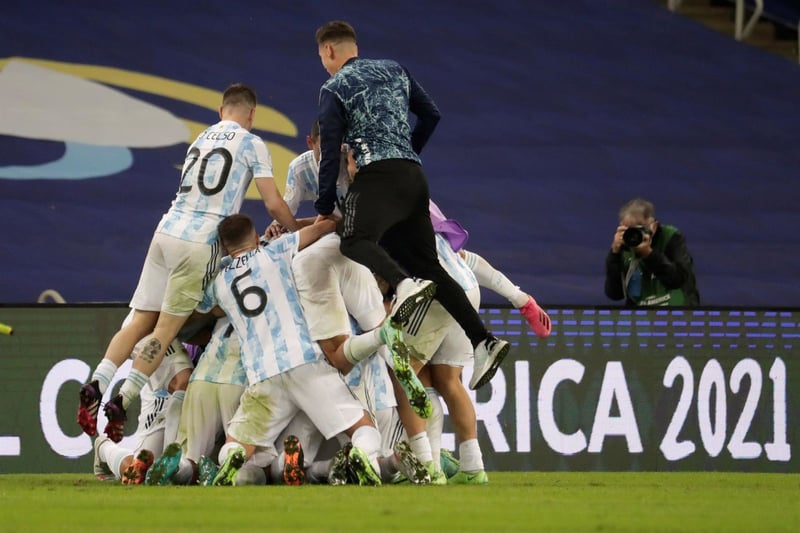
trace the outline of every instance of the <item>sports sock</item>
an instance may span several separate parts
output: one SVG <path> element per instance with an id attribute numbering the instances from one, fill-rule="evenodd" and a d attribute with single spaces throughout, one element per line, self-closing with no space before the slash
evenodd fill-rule
<path id="1" fill-rule="evenodd" d="M 275 459 L 270 463 L 269 468 L 270 478 L 274 480 L 283 480 L 283 469 L 285 465 L 285 453 L 281 452 L 276 459 Z"/>
<path id="2" fill-rule="evenodd" d="M 470 439 L 459 444 L 459 452 L 460 468 L 463 472 L 474 473 L 484 469 L 484 465 L 482 459 L 482 454 L 477 439 Z"/>
<path id="3" fill-rule="evenodd" d="M 133 368 L 130 371 L 128 376 L 120 389 L 120 393 L 122 396 L 122 407 L 127 410 L 129 406 L 139 395 L 142 388 L 149 381 L 149 376 Z"/>
<path id="4" fill-rule="evenodd" d="M 101 395 L 105 393 L 118 368 L 116 364 L 109 359 L 104 358 L 98 365 L 91 377 L 90 381 L 97 381 Z"/>
<path id="5" fill-rule="evenodd" d="M 438 462 L 441 450 L 441 443 L 443 427 L 444 413 L 441 401 L 437 391 L 431 387 L 426 387 L 427 394 L 431 401 L 432 407 L 432 414 L 426 421 L 426 430 L 430 445 L 432 458 Z"/>
<path id="6" fill-rule="evenodd" d="M 182 457 L 179 462 L 178 469 L 173 478 L 173 484 L 187 485 L 191 483 L 195 475 L 195 471 L 193 463 L 189 459 Z"/>
<path id="7" fill-rule="evenodd" d="M 521 308 L 528 300 L 528 294 L 515 285 L 501 272 L 492 267 L 487 261 L 477 254 L 465 250 L 464 259 L 467 265 L 474 273 L 479 284 L 484 287 L 488 288 L 509 300 L 515 308 Z"/>
<path id="8" fill-rule="evenodd" d="M 414 454 L 423 464 L 427 464 L 433 461 L 433 460 L 430 442 L 426 430 L 408 438 L 409 444 Z"/>
<path id="9" fill-rule="evenodd" d="M 373 426 L 360 426 L 353 434 L 351 438 L 352 445 L 360 449 L 368 456 L 376 471 L 380 475 L 381 470 L 378 461 L 378 456 L 381 445 L 381 436 L 377 429 Z"/>
<path id="10" fill-rule="evenodd" d="M 237 442 L 228 442 L 220 448 L 218 456 L 218 465 L 222 466 L 231 451 L 237 448 L 241 448 L 243 449 L 242 445 Z"/>
<path id="11" fill-rule="evenodd" d="M 99 452 L 102 461 L 106 463 L 117 479 L 122 479 L 121 464 L 126 457 L 133 457 L 133 453 L 132 451 L 110 441 L 108 441 L 101 446 Z M 106 459 L 103 461 L 103 451 L 104 449 Z"/>
<path id="12" fill-rule="evenodd" d="M 365 359 L 377 351 L 383 342 L 380 336 L 380 328 L 358 335 L 349 337 L 344 343 L 343 348 L 344 355 L 348 361 L 354 365 Z"/>
<path id="13" fill-rule="evenodd" d="M 381 469 L 382 481 L 389 481 L 399 470 L 399 462 L 394 452 L 392 454 L 387 456 L 379 457 L 379 462 Z"/>
<path id="14" fill-rule="evenodd" d="M 306 470 L 306 478 L 309 483 L 323 483 L 327 479 L 331 464 L 331 460 L 326 460 L 322 461 L 314 461 Z"/>
<path id="15" fill-rule="evenodd" d="M 177 441 L 177 436 L 182 407 L 185 396 L 185 390 L 179 390 L 172 393 L 164 410 L 165 414 L 165 419 L 164 440 L 165 446 Z"/>
<path id="16" fill-rule="evenodd" d="M 235 480 L 234 484 L 238 486 L 241 485 L 263 485 L 267 484 L 267 478 L 266 473 L 263 468 L 257 466 L 251 463 L 245 463 L 239 471 Z"/>

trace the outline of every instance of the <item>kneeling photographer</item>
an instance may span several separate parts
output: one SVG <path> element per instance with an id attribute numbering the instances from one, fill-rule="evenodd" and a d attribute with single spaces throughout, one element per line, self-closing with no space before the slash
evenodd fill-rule
<path id="1" fill-rule="evenodd" d="M 619 211 L 619 222 L 606 263 L 605 294 L 612 300 L 624 300 L 627 306 L 695 306 L 700 304 L 693 268 L 693 261 L 683 236 L 676 227 L 659 223 L 656 219 L 653 203 L 637 198 L 626 203 Z"/>

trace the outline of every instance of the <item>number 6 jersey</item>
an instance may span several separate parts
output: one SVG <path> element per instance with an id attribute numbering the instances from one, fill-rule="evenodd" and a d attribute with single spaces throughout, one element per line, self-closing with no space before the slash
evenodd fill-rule
<path id="1" fill-rule="evenodd" d="M 287 234 L 265 246 L 261 246 L 235 258 L 221 271 L 207 289 L 204 299 L 198 307 L 199 312 L 209 312 L 216 304 L 225 312 L 239 337 L 242 362 L 251 385 L 257 383 L 301 365 L 316 361 L 323 356 L 316 342 L 312 341 L 300 303 L 291 270 L 291 259 L 298 249 L 298 233 Z"/>

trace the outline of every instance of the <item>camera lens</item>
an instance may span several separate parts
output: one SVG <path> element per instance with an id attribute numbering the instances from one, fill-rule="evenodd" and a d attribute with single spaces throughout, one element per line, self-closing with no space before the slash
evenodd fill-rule
<path id="1" fill-rule="evenodd" d="M 623 232 L 622 239 L 625 245 L 631 248 L 639 246 L 642 242 L 644 238 L 644 233 L 642 229 L 638 227 L 630 227 Z"/>

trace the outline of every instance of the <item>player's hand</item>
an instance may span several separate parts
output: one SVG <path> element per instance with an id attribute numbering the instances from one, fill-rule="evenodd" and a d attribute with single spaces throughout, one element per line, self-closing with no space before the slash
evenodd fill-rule
<path id="1" fill-rule="evenodd" d="M 285 230 L 282 225 L 277 222 L 278 221 L 273 221 L 266 229 L 264 233 L 268 240 L 272 240 L 280 236 Z"/>

